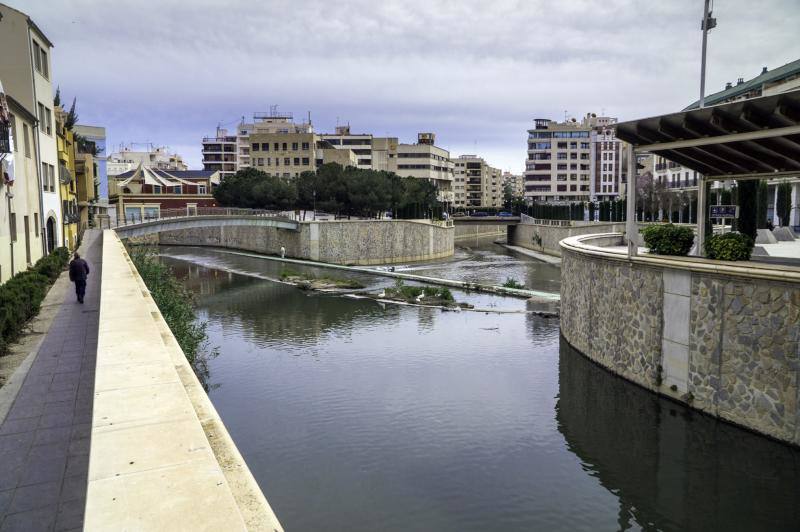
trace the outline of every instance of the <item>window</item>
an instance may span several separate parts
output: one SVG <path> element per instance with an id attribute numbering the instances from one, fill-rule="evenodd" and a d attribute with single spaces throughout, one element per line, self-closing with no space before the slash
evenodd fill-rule
<path id="1" fill-rule="evenodd" d="M 198 185 L 198 194 L 206 194 L 206 186 L 202 184 L 200 185 Z"/>
<path id="2" fill-rule="evenodd" d="M 34 221 L 35 237 L 38 238 L 39 236 L 39 218 L 38 213 L 34 213 Z"/>
<path id="3" fill-rule="evenodd" d="M 266 164 L 267 166 L 271 166 L 271 158 L 267 157 L 269 158 L 266 158 Z"/>
<path id="4" fill-rule="evenodd" d="M 568 165 L 565 163 L 561 163 L 557 165 L 557 169 L 560 170 L 566 170 L 568 169 Z"/>
<path id="5" fill-rule="evenodd" d="M 48 168 L 46 163 L 42 162 L 41 165 L 41 170 L 42 174 L 41 177 L 42 183 L 42 187 L 43 191 L 49 191 L 49 173 Z"/>
<path id="6" fill-rule="evenodd" d="M 178 185 L 180 186 L 173 187 L 175 188 L 173 190 L 174 194 L 181 195 L 182 193 L 182 186 Z"/>
<path id="7" fill-rule="evenodd" d="M 47 57 L 47 51 L 46 53 L 44 49 L 41 49 L 41 65 L 42 67 L 41 72 L 45 78 L 49 78 L 49 73 Z"/>
<path id="8" fill-rule="evenodd" d="M 566 153 L 558 153 L 557 155 L 557 159 L 561 160 L 565 160 L 568 158 L 568 154 Z"/>
<path id="9" fill-rule="evenodd" d="M 23 220 L 24 224 L 24 231 L 26 254 L 26 259 L 27 265 L 31 263 L 30 237 L 29 232 L 30 234 L 30 227 L 29 216 L 24 216 Z"/>
<path id="10" fill-rule="evenodd" d="M 267 152 L 265 151 L 269 151 L 269 143 L 261 143 L 261 150 Z"/>
<path id="11" fill-rule="evenodd" d="M 16 242 L 17 240 L 16 214 L 17 213 L 10 213 L 10 224 L 11 238 L 11 242 Z"/>
<path id="12" fill-rule="evenodd" d="M 259 143 L 252 143 L 252 150 L 254 151 L 258 151 L 259 147 Z"/>
<path id="13" fill-rule="evenodd" d="M 302 165 L 304 166 L 308 166 L 310 165 L 310 161 L 309 158 L 305 157 L 303 158 L 302 159 Z"/>
<path id="14" fill-rule="evenodd" d="M 161 194 L 162 192 L 162 187 L 159 185 L 153 185 L 153 193 L 156 194 Z"/>
<path id="15" fill-rule="evenodd" d="M 558 142 L 556 146 L 560 149 L 567 149 L 568 143 L 566 142 Z"/>
<path id="16" fill-rule="evenodd" d="M 300 158 L 295 157 L 294 160 L 294 164 L 295 166 L 299 166 L 300 164 Z"/>
<path id="17" fill-rule="evenodd" d="M 577 142 L 570 142 L 570 149 L 577 149 Z"/>
<path id="18" fill-rule="evenodd" d="M 586 142 L 581 142 L 581 146 L 580 144 L 581 149 L 588 149 L 590 148 L 590 144 Z"/>
<path id="19" fill-rule="evenodd" d="M 34 63 L 36 70 L 41 71 L 42 68 L 41 63 L 41 48 L 37 42 L 33 40 L 33 47 Z"/>
<path id="20" fill-rule="evenodd" d="M 282 151 L 288 151 L 288 147 L 287 149 L 288 144 L 285 142 L 283 143 L 282 144 Z"/>
<path id="21" fill-rule="evenodd" d="M 302 150 L 306 151 L 309 150 L 309 143 L 307 142 L 303 142 L 302 145 Z"/>
<path id="22" fill-rule="evenodd" d="M 298 144 L 299 143 L 296 142 L 292 143 L 292 149 L 293 151 L 297 151 L 298 149 Z"/>
<path id="23" fill-rule="evenodd" d="M 579 154 L 575 153 L 570 153 L 570 159 L 574 159 L 573 160 L 577 159 L 577 155 Z"/>
<path id="24" fill-rule="evenodd" d="M 278 151 L 279 149 L 279 143 L 275 142 L 274 145 L 274 151 Z"/>
<path id="25" fill-rule="evenodd" d="M 280 158 L 276 157 L 275 160 L 275 166 L 280 166 Z"/>
<path id="26" fill-rule="evenodd" d="M 264 164 L 264 158 L 259 158 L 261 157 L 257 158 L 257 166 L 263 166 Z"/>
<path id="27" fill-rule="evenodd" d="M 27 124 L 23 122 L 23 139 L 25 150 L 25 156 L 29 158 L 31 157 L 30 141 L 29 134 L 29 129 Z"/>
<path id="28" fill-rule="evenodd" d="M 284 160 L 284 166 L 288 166 L 291 165 L 291 159 L 289 157 L 285 157 Z"/>

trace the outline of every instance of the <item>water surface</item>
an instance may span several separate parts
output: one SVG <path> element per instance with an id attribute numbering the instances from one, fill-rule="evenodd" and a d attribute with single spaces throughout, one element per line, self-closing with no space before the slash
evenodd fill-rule
<path id="1" fill-rule="evenodd" d="M 531 315 L 524 300 L 453 291 L 457 299 L 516 313 L 450 312 L 305 292 L 273 281 L 283 266 L 276 262 L 200 248 L 168 248 L 166 260 L 198 295 L 199 310 L 221 355 L 210 362 L 210 396 L 284 527 L 291 531 L 332 530 L 352 531 L 623 530 L 797 530 L 800 526 L 800 452 L 690 411 L 608 374 L 559 341 L 558 322 Z M 460 251 L 453 260 L 429 265 L 435 276 L 501 280 L 510 272 L 541 289 L 558 290 L 556 268 L 520 258 L 490 243 Z M 358 277 L 371 289 L 390 285 L 393 280 L 365 275 Z"/>

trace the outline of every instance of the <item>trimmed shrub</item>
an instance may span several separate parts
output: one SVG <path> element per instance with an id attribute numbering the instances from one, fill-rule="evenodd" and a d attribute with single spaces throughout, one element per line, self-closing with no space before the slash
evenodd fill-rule
<path id="1" fill-rule="evenodd" d="M 62 247 L 56 249 L 49 255 L 42 258 L 33 266 L 33 270 L 47 277 L 53 282 L 56 280 L 67 264 L 69 259 L 69 253 L 67 249 Z"/>
<path id="2" fill-rule="evenodd" d="M 747 235 L 739 233 L 728 233 L 720 235 L 715 235 L 706 240 L 705 245 L 706 256 L 710 259 L 728 261 L 740 261 L 749 260 L 754 246 L 754 241 Z"/>
<path id="3" fill-rule="evenodd" d="M 651 253 L 662 255 L 669 255 L 684 256 L 688 254 L 694 242 L 694 232 L 690 227 L 678 226 L 671 224 L 663 224 L 661 225 L 652 225 L 644 228 L 642 232 L 645 242 Z"/>
<path id="4" fill-rule="evenodd" d="M 519 289 L 523 289 L 525 288 L 524 284 L 520 283 L 515 279 L 511 277 L 508 277 L 502 286 L 506 288 Z"/>

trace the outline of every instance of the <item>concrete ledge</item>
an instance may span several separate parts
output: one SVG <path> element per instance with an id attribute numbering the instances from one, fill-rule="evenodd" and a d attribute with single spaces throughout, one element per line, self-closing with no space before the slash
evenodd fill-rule
<path id="1" fill-rule="evenodd" d="M 637 264 L 671 268 L 707 274 L 717 274 L 744 278 L 769 280 L 800 283 L 800 268 L 748 261 L 729 262 L 693 257 L 674 257 L 651 255 L 640 255 L 629 259 L 626 252 L 617 248 L 610 248 L 592 244 L 609 242 L 615 238 L 622 238 L 622 233 L 606 233 L 570 237 L 561 241 L 560 245 L 563 249 L 600 258 Z"/>
<path id="2" fill-rule="evenodd" d="M 185 358 L 114 231 L 106 230 L 104 234 L 101 298 L 94 408 L 85 521 L 85 530 L 154 530 L 179 528 L 190 530 L 251 530 L 282 531 L 281 526 Z"/>

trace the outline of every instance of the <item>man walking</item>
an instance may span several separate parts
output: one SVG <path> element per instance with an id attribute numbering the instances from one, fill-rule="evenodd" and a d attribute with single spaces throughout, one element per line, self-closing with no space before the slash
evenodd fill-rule
<path id="1" fill-rule="evenodd" d="M 75 283 L 75 288 L 78 302 L 83 305 L 86 287 L 86 280 L 89 273 L 89 267 L 87 263 L 84 259 L 80 258 L 79 254 L 75 251 L 74 258 L 69 265 L 69 276 L 71 281 Z"/>

